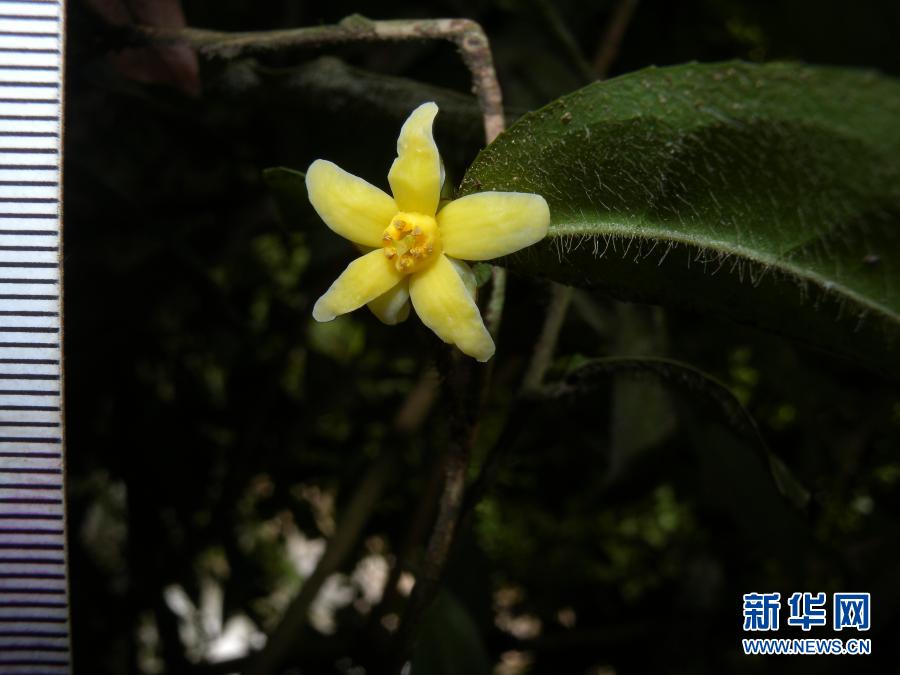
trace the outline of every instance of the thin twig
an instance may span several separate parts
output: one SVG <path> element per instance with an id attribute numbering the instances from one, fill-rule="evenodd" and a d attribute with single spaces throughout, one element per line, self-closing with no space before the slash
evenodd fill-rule
<path id="1" fill-rule="evenodd" d="M 504 121 L 501 91 L 497 80 L 487 37 L 478 22 L 467 19 L 372 20 L 360 15 L 350 15 L 336 24 L 283 30 L 252 32 L 224 32 L 192 28 L 170 29 L 142 26 L 135 28 L 137 38 L 146 41 L 183 44 L 196 48 L 201 55 L 209 57 L 230 58 L 245 54 L 282 51 L 294 48 L 316 47 L 353 42 L 372 42 L 422 40 L 443 40 L 455 43 L 465 64 L 472 74 L 474 88 L 483 114 L 486 137 L 489 143 L 504 129 Z"/>
<path id="2" fill-rule="evenodd" d="M 428 473 L 402 541 L 396 551 L 394 562 L 391 568 L 380 600 L 370 613 L 367 623 L 365 642 L 373 658 L 383 658 L 385 654 L 384 634 L 385 625 L 381 622 L 389 613 L 397 611 L 401 604 L 399 583 L 404 570 L 416 566 L 413 562 L 420 548 L 434 519 L 439 497 L 443 487 L 444 469 L 443 456 L 433 458 L 428 468 Z"/>
<path id="3" fill-rule="evenodd" d="M 266 675 L 276 671 L 297 648 L 305 631 L 309 609 L 328 577 L 343 565 L 357 544 L 369 519 L 381 497 L 390 477 L 398 463 L 399 455 L 397 442 L 418 432 L 434 402 L 438 384 L 436 373 L 430 369 L 425 371 L 407 395 L 393 421 L 393 432 L 397 440 L 385 444 L 393 449 L 385 452 L 369 469 L 357 488 L 321 559 L 312 575 L 306 579 L 298 594 L 290 603 L 277 627 L 268 638 L 266 645 L 261 651 L 246 660 L 249 666 L 245 672 L 249 675 Z"/>
<path id="4" fill-rule="evenodd" d="M 305 581 L 298 594 L 292 601 L 274 632 L 269 636 L 265 647 L 251 661 L 246 673 L 250 675 L 266 675 L 277 671 L 296 648 L 306 625 L 309 609 L 327 578 L 339 569 L 356 545 L 364 528 L 378 503 L 397 462 L 397 452 L 390 451 L 384 453 L 369 470 L 353 496 L 313 574 Z"/>
<path id="5" fill-rule="evenodd" d="M 388 656 L 388 672 L 399 670 L 409 657 L 425 614 L 433 602 L 466 511 L 466 480 L 471 453 L 477 437 L 478 423 L 490 384 L 494 361 L 484 366 L 474 364 L 470 359 L 453 358 L 451 362 L 451 372 L 447 380 L 447 388 L 452 407 L 450 441 L 442 459 L 443 489 L 438 504 L 438 513 L 414 587 L 400 626 L 394 639 L 394 649 Z M 492 271 L 492 291 L 485 310 L 485 322 L 495 339 L 499 331 L 505 298 L 506 274 L 504 269 L 495 266 Z"/>
<path id="6" fill-rule="evenodd" d="M 480 473 L 468 492 L 461 513 L 461 520 L 467 527 L 476 506 L 486 494 L 495 480 L 506 457 L 531 415 L 544 383 L 544 379 L 553 360 L 558 340 L 573 294 L 571 287 L 553 283 L 551 299 L 544 317 L 542 329 L 518 393 L 496 441 L 488 453 Z"/>
<path id="7" fill-rule="evenodd" d="M 604 79 L 608 76 L 610 68 L 617 57 L 625 33 L 638 4 L 639 0 L 619 0 L 601 38 L 593 64 L 595 73 L 598 79 Z"/>
<path id="8" fill-rule="evenodd" d="M 506 271 L 503 267 L 494 266 L 492 269 L 492 284 L 491 295 L 485 309 L 485 324 L 492 336 L 496 340 L 499 333 L 505 301 L 506 279 Z"/>
<path id="9" fill-rule="evenodd" d="M 421 375 L 419 379 L 407 395 L 398 409 L 393 422 L 394 429 L 404 435 L 411 435 L 420 429 L 425 418 L 435 402 L 439 387 L 439 376 L 436 370 L 428 368 Z"/>
<path id="10" fill-rule="evenodd" d="M 438 510 L 421 565 L 416 575 L 415 584 L 386 658 L 387 663 L 378 669 L 390 673 L 399 672 L 410 657 L 425 616 L 436 596 L 458 529 L 464 503 L 468 465 L 477 432 L 477 422 L 489 379 L 490 366 L 475 366 L 469 359 L 455 355 L 444 385 L 451 409 L 450 417 L 449 442 L 440 460 L 443 486 L 438 503 Z"/>
<path id="11" fill-rule="evenodd" d="M 414 640 L 419 620 L 434 598 L 463 510 L 466 477 L 470 452 L 475 440 L 475 425 L 489 387 L 492 365 L 478 367 L 477 372 L 471 373 L 471 363 L 461 367 L 456 358 L 455 369 L 467 369 L 467 375 L 476 379 L 469 389 L 475 393 L 475 403 L 467 413 L 456 405 L 453 419 L 472 418 L 461 425 L 457 432 L 469 439 L 462 443 L 457 442 L 456 430 L 451 430 L 451 444 L 437 461 L 432 477 L 423 492 L 411 524 L 389 575 L 381 602 L 373 611 L 369 621 L 370 643 L 378 628 L 378 624 L 397 599 L 397 585 L 405 564 L 409 561 L 423 536 L 423 532 L 431 520 L 436 503 L 440 507 L 428 545 L 423 564 L 397 635 L 393 652 L 388 654 L 372 654 L 373 658 L 387 657 L 401 663 Z M 506 272 L 502 267 L 492 267 L 491 293 L 484 312 L 485 323 L 492 335 L 496 337 L 499 331 L 505 298 Z M 442 490 L 438 500 L 436 492 Z"/>
<path id="12" fill-rule="evenodd" d="M 560 332 L 573 296 L 573 288 L 554 284 L 552 299 L 548 307 L 541 333 L 518 394 L 497 441 L 488 453 L 481 472 L 469 491 L 462 509 L 461 519 L 467 522 L 471 517 L 475 507 L 488 491 L 493 483 L 505 458 L 529 416 L 552 360 Z M 639 0 L 620 0 L 605 30 L 600 49 L 594 62 L 595 72 L 600 79 L 605 78 L 618 53 L 620 45 Z"/>
<path id="13" fill-rule="evenodd" d="M 585 57 L 575 37 L 569 29 L 555 4 L 547 0 L 532 0 L 532 3 L 541 15 L 542 22 L 546 25 L 551 35 L 576 69 L 581 77 L 588 83 L 598 78 L 592 65 Z"/>
<path id="14" fill-rule="evenodd" d="M 447 379 L 447 387 L 452 403 L 450 443 L 443 457 L 444 483 L 434 526 L 426 550 L 423 562 L 400 626 L 394 640 L 394 649 L 388 657 L 390 671 L 399 670 L 409 657 L 424 615 L 434 600 L 464 513 L 466 478 L 471 452 L 477 437 L 478 421 L 490 384 L 494 361 L 481 367 L 468 359 L 451 358 L 452 376 Z M 471 53 L 461 48 L 463 58 L 473 75 L 473 81 L 484 83 L 483 88 L 476 86 L 479 92 L 483 90 L 494 92 L 488 103 L 478 94 L 484 115 L 486 143 L 490 144 L 505 128 L 501 93 L 487 39 L 478 26 L 478 40 L 470 40 Z M 491 293 L 484 311 L 485 324 L 496 341 L 498 336 L 505 300 L 506 270 L 496 266 L 492 268 Z"/>
<path id="15" fill-rule="evenodd" d="M 572 295 L 572 289 L 554 284 L 552 298 L 535 352 L 516 401 L 500 436 L 475 484 L 466 493 L 466 476 L 470 454 L 476 437 L 478 416 L 489 386 L 491 367 L 477 369 L 469 362 L 458 368 L 456 375 L 465 381 L 462 387 L 457 384 L 450 444 L 444 458 L 444 489 L 439 504 L 439 511 L 422 566 L 395 641 L 397 646 L 390 665 L 392 670 L 400 667 L 408 658 L 424 615 L 434 598 L 444 569 L 460 530 L 468 524 L 475 507 L 490 487 L 508 450 L 513 444 L 529 415 L 552 359 Z M 606 47 L 598 73 L 602 79 L 614 59 L 637 0 L 625 0 L 618 8 L 607 31 Z M 492 293 L 485 312 L 486 323 L 493 335 L 498 332 L 505 296 L 505 270 L 494 267 Z M 486 119 L 486 130 L 488 144 L 502 129 L 503 116 L 500 110 L 500 124 L 492 133 Z M 469 394 L 464 401 L 458 398 L 461 390 Z M 447 380 L 453 396 L 453 381 Z"/>
<path id="16" fill-rule="evenodd" d="M 553 283 L 551 289 L 551 299 L 546 312 L 544 324 L 527 371 L 522 383 L 522 392 L 528 394 L 536 391 L 541 387 L 545 375 L 551 364 L 560 332 L 572 297 L 573 288 L 556 283 Z"/>

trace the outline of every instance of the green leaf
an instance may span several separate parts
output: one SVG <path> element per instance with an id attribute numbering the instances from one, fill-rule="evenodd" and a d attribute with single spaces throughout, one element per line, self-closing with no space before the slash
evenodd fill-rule
<path id="1" fill-rule="evenodd" d="M 668 394 L 658 381 L 648 381 L 620 375 L 614 377 L 612 382 L 609 439 L 609 471 L 611 481 L 640 455 L 672 435 L 675 425 L 675 418 Z M 662 322 L 662 312 L 659 308 L 638 306 L 630 303 L 613 303 L 614 316 L 612 329 L 615 337 L 610 347 L 612 355 L 634 357 L 654 357 L 664 355 L 665 331 Z"/>
<path id="2" fill-rule="evenodd" d="M 468 610 L 448 591 L 441 591 L 424 617 L 420 635 L 412 657 L 411 675 L 456 675 L 463 673 L 470 675 L 488 675 L 491 671 L 488 656 L 477 625 Z"/>
<path id="3" fill-rule="evenodd" d="M 548 239 L 501 262 L 511 267 L 573 285 L 602 288 L 624 298 L 676 304 L 706 312 L 720 313 L 830 349 L 894 374 L 900 371 L 900 82 L 868 72 L 787 64 L 754 65 L 734 63 L 647 69 L 580 89 L 521 119 L 481 153 L 466 174 L 460 191 L 507 190 L 541 193 L 549 201 L 552 220 Z"/>
<path id="4" fill-rule="evenodd" d="M 755 503 L 766 486 L 775 487 L 782 496 L 798 508 L 805 508 L 810 498 L 809 491 L 798 481 L 780 458 L 772 452 L 761 435 L 754 419 L 729 388 L 712 376 L 692 366 L 672 359 L 656 357 L 617 357 L 590 360 L 572 370 L 561 383 L 547 387 L 546 392 L 551 397 L 589 394 L 603 385 L 610 376 L 628 376 L 639 380 L 649 378 L 687 394 L 692 407 L 701 405 L 711 411 L 713 415 L 695 415 L 690 429 L 702 461 L 707 465 L 715 464 L 719 473 L 727 473 L 731 476 L 726 489 L 737 512 L 747 509 L 747 498 Z M 768 479 L 761 478 L 760 467 L 767 469 Z M 721 423 L 722 430 L 710 424 L 714 419 Z M 716 442 L 707 442 L 708 437 Z"/>
<path id="5" fill-rule="evenodd" d="M 766 547 L 784 559 L 790 559 L 809 543 L 810 533 L 803 514 L 811 495 L 793 475 L 784 463 L 769 449 L 750 414 L 726 386 L 711 376 L 691 366 L 670 359 L 643 357 L 635 358 L 623 357 L 591 360 L 573 369 L 561 383 L 547 388 L 545 393 L 552 397 L 589 396 L 594 392 L 609 385 L 611 378 L 629 377 L 639 382 L 647 380 L 659 382 L 669 389 L 677 406 L 681 423 L 690 440 L 691 455 L 684 458 L 696 476 L 703 502 L 722 513 L 728 513 L 736 526 L 754 542 Z"/>

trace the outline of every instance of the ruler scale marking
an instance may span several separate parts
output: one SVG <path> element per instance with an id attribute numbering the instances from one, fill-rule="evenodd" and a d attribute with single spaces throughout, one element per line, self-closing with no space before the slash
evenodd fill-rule
<path id="1" fill-rule="evenodd" d="M 60 273 L 61 140 L 64 6 L 60 0 L 0 0 L 0 675 L 71 673 L 67 584 L 63 468 Z"/>

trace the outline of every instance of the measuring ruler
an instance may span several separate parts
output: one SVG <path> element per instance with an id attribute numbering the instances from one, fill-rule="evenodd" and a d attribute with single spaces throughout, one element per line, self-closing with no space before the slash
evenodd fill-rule
<path id="1" fill-rule="evenodd" d="M 65 535 L 62 404 L 60 236 L 61 230 L 61 140 L 64 8 L 61 0 L 0 0 L 0 675 L 27 673 L 69 673 L 70 665 Z"/>

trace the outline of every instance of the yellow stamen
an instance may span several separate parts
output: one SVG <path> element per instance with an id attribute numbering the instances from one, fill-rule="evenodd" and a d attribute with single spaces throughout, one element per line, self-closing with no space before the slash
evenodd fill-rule
<path id="1" fill-rule="evenodd" d="M 382 236 L 384 242 L 383 249 L 387 258 L 393 260 L 397 270 L 407 274 L 419 271 L 432 262 L 441 251 L 440 234 L 434 217 L 412 212 L 400 212 L 394 218 Z"/>

